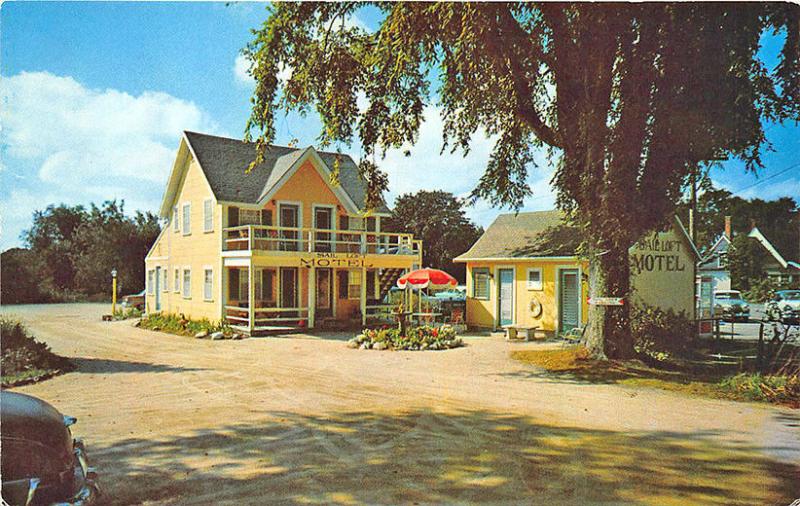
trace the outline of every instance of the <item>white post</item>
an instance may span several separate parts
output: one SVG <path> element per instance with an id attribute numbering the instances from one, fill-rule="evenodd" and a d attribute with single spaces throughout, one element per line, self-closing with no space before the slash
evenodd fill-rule
<path id="1" fill-rule="evenodd" d="M 251 260 L 248 269 L 248 299 L 249 321 L 249 328 L 252 335 L 255 325 L 255 270 Z"/>
<path id="2" fill-rule="evenodd" d="M 314 231 L 309 229 L 308 234 L 308 242 L 307 251 L 310 253 L 314 251 L 314 247 L 313 238 Z M 301 236 L 301 234 L 298 235 Z"/>
<path id="3" fill-rule="evenodd" d="M 309 280 L 308 278 L 308 326 L 309 329 L 314 328 L 315 324 L 315 313 L 316 291 L 316 270 L 313 266 L 308 269 Z"/>
<path id="4" fill-rule="evenodd" d="M 362 266 L 361 271 L 360 297 L 361 310 L 362 318 L 362 326 L 366 325 L 366 309 L 367 303 L 366 295 L 367 297 L 366 282 L 366 267 Z"/>
<path id="5" fill-rule="evenodd" d="M 252 225 L 248 225 L 248 250 L 252 252 L 254 243 L 253 236 L 253 227 Z"/>
<path id="6" fill-rule="evenodd" d="M 367 252 L 367 236 L 365 232 L 361 232 L 360 238 L 361 246 L 360 244 L 361 253 L 364 254 Z"/>

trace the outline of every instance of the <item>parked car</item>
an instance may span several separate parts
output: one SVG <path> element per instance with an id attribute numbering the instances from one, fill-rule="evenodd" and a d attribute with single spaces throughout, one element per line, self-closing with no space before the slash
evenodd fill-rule
<path id="1" fill-rule="evenodd" d="M 50 404 L 32 396 L 2 390 L 0 394 L 0 434 L 2 446 L 1 466 L 3 503 L 13 506 L 24 505 L 90 505 L 96 501 L 99 491 L 94 470 L 89 467 L 83 443 L 78 439 L 73 439 L 70 427 L 77 422 L 76 418 L 63 415 Z"/>
<path id="2" fill-rule="evenodd" d="M 124 308 L 135 308 L 141 310 L 143 310 L 145 306 L 145 290 L 137 294 L 133 294 L 122 297 L 121 302 L 121 306 Z"/>
<path id="3" fill-rule="evenodd" d="M 725 290 L 723 291 L 718 291 L 714 293 L 714 308 L 715 314 L 719 316 L 725 321 L 741 321 L 745 322 L 749 321 L 750 311 L 749 305 L 742 297 L 740 291 L 734 290 Z"/>
<path id="4" fill-rule="evenodd" d="M 766 303 L 765 312 L 768 319 L 774 321 L 782 321 L 783 323 L 800 324 L 800 290 L 780 290 L 775 292 L 774 296 Z"/>

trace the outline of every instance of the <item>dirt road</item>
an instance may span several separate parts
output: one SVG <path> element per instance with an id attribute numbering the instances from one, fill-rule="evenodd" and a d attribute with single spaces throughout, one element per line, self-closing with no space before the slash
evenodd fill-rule
<path id="1" fill-rule="evenodd" d="M 800 417 L 797 412 L 750 404 L 690 398 L 667 392 L 588 384 L 550 378 L 509 358 L 509 351 L 537 344 L 510 344 L 494 338 L 468 338 L 466 348 L 439 352 L 379 352 L 347 349 L 341 338 L 258 338 L 239 341 L 196 340 L 132 328 L 130 322 L 101 323 L 102 306 L 79 304 L 2 308 L 23 318 L 38 337 L 77 362 L 78 371 L 17 390 L 45 398 L 64 412 L 80 418 L 75 432 L 85 438 L 110 504 L 414 504 L 788 504 L 800 496 Z"/>

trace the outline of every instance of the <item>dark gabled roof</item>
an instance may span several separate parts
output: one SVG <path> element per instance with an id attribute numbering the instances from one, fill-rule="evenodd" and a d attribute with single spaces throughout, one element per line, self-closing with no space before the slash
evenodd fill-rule
<path id="1" fill-rule="evenodd" d="M 281 178 L 305 152 L 309 148 L 302 149 L 269 145 L 264 155 L 264 161 L 247 174 L 246 170 L 256 157 L 255 143 L 246 143 L 240 140 L 187 131 L 185 136 L 217 200 L 250 204 L 257 204 L 261 198 L 274 188 Z M 358 173 L 358 167 L 349 155 L 317 151 L 318 154 L 329 170 L 333 171 L 336 158 L 339 157 L 339 179 L 341 188 L 359 209 L 363 211 L 366 192 L 366 184 Z M 384 201 L 375 211 L 381 213 L 390 213 L 388 208 Z"/>
<path id="2" fill-rule="evenodd" d="M 558 211 L 540 211 L 499 215 L 478 240 L 467 252 L 456 258 L 461 261 L 495 258 L 514 258 L 560 256 L 574 256 L 581 239 L 577 228 L 563 224 L 563 214 Z"/>
<path id="3" fill-rule="evenodd" d="M 547 257 L 576 257 L 582 238 L 577 227 L 565 223 L 563 213 L 557 210 L 528 212 L 513 214 L 500 214 L 473 246 L 465 253 L 454 260 L 463 261 L 487 259 L 503 259 Z M 700 255 L 688 235 L 679 218 L 675 216 L 673 226 L 689 245 L 696 259 L 700 260 Z"/>

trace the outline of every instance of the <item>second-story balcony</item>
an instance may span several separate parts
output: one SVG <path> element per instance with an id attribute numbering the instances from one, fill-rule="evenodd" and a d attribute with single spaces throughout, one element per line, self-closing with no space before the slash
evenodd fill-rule
<path id="1" fill-rule="evenodd" d="M 412 234 L 352 230 L 340 230 L 251 225 L 243 225 L 224 229 L 223 236 L 223 250 L 230 252 L 238 251 L 256 253 L 260 252 L 281 254 L 302 253 L 331 253 L 377 255 L 403 255 L 421 257 L 422 241 L 413 239 Z"/>

